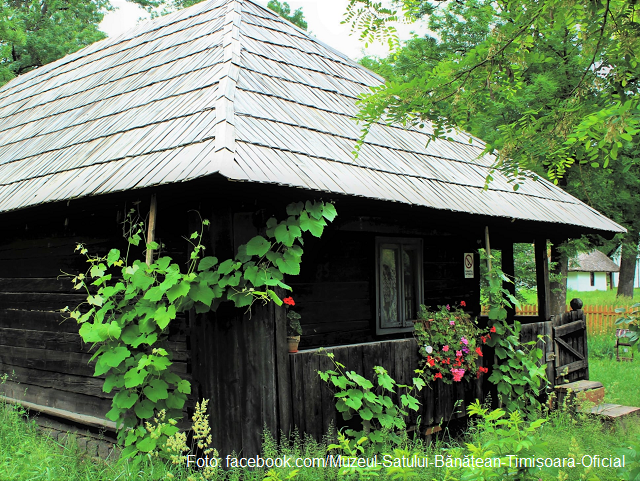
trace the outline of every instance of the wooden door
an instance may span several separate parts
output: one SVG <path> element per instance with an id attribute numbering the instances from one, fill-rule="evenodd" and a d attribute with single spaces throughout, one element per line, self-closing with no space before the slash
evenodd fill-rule
<path id="1" fill-rule="evenodd" d="M 559 385 L 575 381 L 589 379 L 586 322 L 583 310 L 579 309 L 557 316 L 552 329 L 553 334 L 552 338 L 554 351 L 554 370 L 555 374 L 554 385 Z"/>

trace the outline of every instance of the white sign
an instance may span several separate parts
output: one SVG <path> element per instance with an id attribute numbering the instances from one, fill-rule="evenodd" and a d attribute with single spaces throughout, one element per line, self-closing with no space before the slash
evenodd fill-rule
<path id="1" fill-rule="evenodd" d="M 465 253 L 464 256 L 464 274 L 465 278 L 474 278 L 474 254 L 472 253 Z"/>

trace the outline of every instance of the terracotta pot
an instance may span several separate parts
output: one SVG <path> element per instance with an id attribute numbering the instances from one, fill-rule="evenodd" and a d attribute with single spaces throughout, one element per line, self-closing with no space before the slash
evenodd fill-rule
<path id="1" fill-rule="evenodd" d="M 294 353 L 298 352 L 298 347 L 300 340 L 300 336 L 289 336 L 287 337 L 288 343 L 288 349 L 289 353 Z"/>

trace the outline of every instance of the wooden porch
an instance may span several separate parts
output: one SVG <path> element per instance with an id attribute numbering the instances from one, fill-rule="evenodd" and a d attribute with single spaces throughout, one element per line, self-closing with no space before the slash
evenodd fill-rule
<path id="1" fill-rule="evenodd" d="M 335 407 L 334 393 L 328 384 L 320 379 L 318 372 L 334 369 L 333 361 L 325 354 L 332 353 L 335 360 L 345 366 L 345 371 L 353 371 L 371 380 L 375 384 L 373 367 L 378 366 L 384 367 L 398 384 L 412 384 L 412 378 L 416 377 L 415 370 L 419 368 L 418 348 L 415 339 L 399 339 L 347 345 L 320 349 L 303 350 L 289 355 L 292 399 L 292 423 L 301 431 L 319 440 L 326 433 L 331 425 L 338 428 L 346 425 Z M 410 412 L 409 426 L 415 426 L 419 419 L 422 432 L 428 426 L 441 424 L 446 425 L 448 421 L 466 416 L 466 407 L 476 399 L 483 399 L 482 380 L 464 381 L 452 384 L 446 384 L 439 380 L 431 383 L 421 391 L 412 393 L 420 401 L 421 406 L 418 412 Z M 397 392 L 393 400 L 398 401 Z"/>

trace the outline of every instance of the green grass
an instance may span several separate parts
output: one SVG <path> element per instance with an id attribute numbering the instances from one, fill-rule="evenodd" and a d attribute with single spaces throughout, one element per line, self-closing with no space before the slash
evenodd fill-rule
<path id="1" fill-rule="evenodd" d="M 634 346 L 634 358 L 632 362 L 624 361 L 616 362 L 615 351 L 615 335 L 590 336 L 588 340 L 589 356 L 589 379 L 601 382 L 605 388 L 605 402 L 630 406 L 640 407 L 640 354 Z"/>
<path id="2" fill-rule="evenodd" d="M 0 402 L 0 481 L 63 480 L 67 481 L 138 480 L 170 479 L 184 481 L 199 479 L 194 472 L 158 459 L 142 458 L 139 464 L 106 462 L 90 459 L 78 450 L 73 439 L 62 445 L 39 433 L 34 422 L 27 417 L 24 409 Z M 640 462 L 640 419 L 622 424 L 604 425 L 599 419 L 581 414 L 573 416 L 561 411 L 548 413 L 545 423 L 530 437 L 534 447 L 528 452 L 539 457 L 562 458 L 572 457 L 578 459 L 585 455 L 618 456 L 621 450 L 633 442 L 638 443 L 636 462 Z M 590 378 L 602 382 L 605 387 L 605 402 L 634 406 L 640 404 L 640 355 L 632 362 L 616 362 L 614 350 L 615 336 L 590 336 L 589 344 Z M 446 436 L 429 445 L 416 441 L 407 440 L 405 447 L 407 453 L 417 452 L 432 458 L 437 454 L 463 457 L 471 453 L 466 442 L 478 446 L 498 445 L 507 442 L 508 435 L 488 428 L 478 421 L 462 438 L 452 439 Z M 303 440 L 298 436 L 290 443 L 279 445 L 267 436 L 263 444 L 263 457 L 276 457 L 285 454 L 293 457 L 314 458 L 325 457 L 327 443 L 318 443 L 310 439 Z M 564 478 L 558 470 L 547 469 L 517 478 L 530 481 L 561 479 L 598 479 L 602 481 L 626 479 L 614 469 L 601 467 L 588 471 L 582 466 L 565 469 Z M 359 479 L 359 476 L 343 477 L 338 475 L 338 468 L 302 468 L 293 479 L 314 481 Z M 266 474 L 264 470 L 237 469 L 219 473 L 218 479 L 232 481 L 261 481 Z M 432 467 L 416 469 L 416 481 L 444 480 L 445 469 Z M 273 481 L 284 481 L 293 469 L 277 469 Z M 398 472 L 392 473 L 383 468 L 375 479 L 382 481 L 391 480 Z M 631 452 L 627 451 L 627 462 L 633 461 Z"/>
<path id="3" fill-rule="evenodd" d="M 613 306 L 624 305 L 631 305 L 636 302 L 640 302 L 640 289 L 634 289 L 634 298 L 625 297 L 619 298 L 616 297 L 617 289 L 605 291 L 583 291 L 567 290 L 567 306 L 572 298 L 581 298 L 585 305 L 609 305 Z M 523 304 L 537 304 L 537 294 L 535 290 L 520 290 L 518 294 L 525 299 Z"/>

